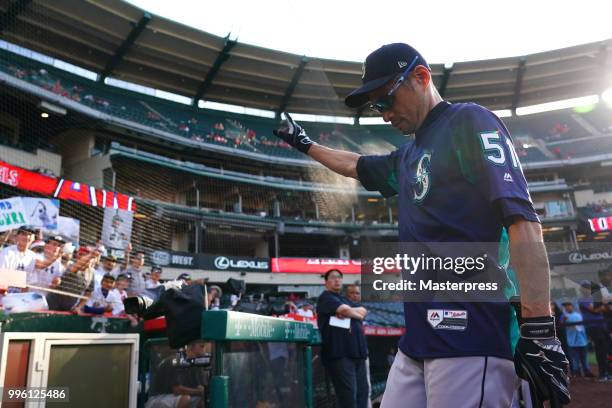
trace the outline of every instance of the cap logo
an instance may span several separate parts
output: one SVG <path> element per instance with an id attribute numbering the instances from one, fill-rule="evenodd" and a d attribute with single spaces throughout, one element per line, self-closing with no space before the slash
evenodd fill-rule
<path id="1" fill-rule="evenodd" d="M 408 65 L 408 63 L 404 61 L 399 61 L 397 62 L 399 67 L 399 68 L 403 68 Z"/>
<path id="2" fill-rule="evenodd" d="M 365 61 L 362 65 L 362 81 L 365 77 L 366 73 L 366 66 Z"/>

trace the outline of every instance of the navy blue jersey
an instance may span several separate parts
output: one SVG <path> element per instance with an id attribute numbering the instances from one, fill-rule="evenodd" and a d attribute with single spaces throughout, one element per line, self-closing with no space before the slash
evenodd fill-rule
<path id="1" fill-rule="evenodd" d="M 440 102 L 428 115 L 416 133 L 415 139 L 388 155 L 378 156 L 361 156 L 357 166 L 358 178 L 366 189 L 379 191 L 385 196 L 398 195 L 399 241 L 404 242 L 505 242 L 500 248 L 500 259 L 507 255 L 507 241 L 506 228 L 516 215 L 533 222 L 539 222 L 531 201 L 524 176 L 509 133 L 502 122 L 490 111 L 476 104 Z M 405 303 L 406 333 L 400 341 L 399 347 L 406 354 L 415 358 L 426 358 L 487 355 L 512 359 L 512 341 L 517 327 L 513 312 L 507 301 L 494 303 Z M 447 317 L 457 323 L 451 327 L 437 323 Z"/>

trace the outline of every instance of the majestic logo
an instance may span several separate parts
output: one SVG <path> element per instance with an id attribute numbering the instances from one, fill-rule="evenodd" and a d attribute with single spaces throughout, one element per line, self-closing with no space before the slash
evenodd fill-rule
<path id="1" fill-rule="evenodd" d="M 413 188 L 414 197 L 414 201 L 421 202 L 426 196 L 431 186 L 430 173 L 431 152 L 426 152 L 419 160 L 417 165 L 415 178 L 416 178 Z"/>
<path id="2" fill-rule="evenodd" d="M 408 63 L 404 61 L 399 61 L 397 62 L 399 67 L 399 68 L 403 68 L 408 65 Z"/>
<path id="3" fill-rule="evenodd" d="M 430 325 L 435 328 L 438 324 L 442 322 L 443 318 L 443 310 L 431 310 L 431 309 L 427 311 L 427 319 Z"/>
<path id="4" fill-rule="evenodd" d="M 513 182 L 513 179 L 511 175 L 509 174 L 511 173 L 506 172 L 504 175 L 504 181 L 509 182 Z"/>

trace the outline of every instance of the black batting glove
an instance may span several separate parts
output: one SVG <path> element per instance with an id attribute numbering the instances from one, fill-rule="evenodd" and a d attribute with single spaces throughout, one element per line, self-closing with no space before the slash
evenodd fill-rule
<path id="1" fill-rule="evenodd" d="M 308 136 L 303 128 L 293 120 L 287 112 L 283 112 L 286 118 L 280 128 L 273 130 L 274 134 L 296 149 L 305 154 L 307 154 L 309 149 L 314 143 Z"/>
<path id="2" fill-rule="evenodd" d="M 562 349 L 561 344 L 555 333 L 555 322 L 553 316 L 529 318 L 522 319 L 520 327 L 520 338 L 515 351 L 514 359 L 516 374 L 529 383 L 534 406 L 540 406 L 545 401 L 550 401 L 552 407 L 570 403 L 569 380 L 568 375 L 569 363 Z"/>

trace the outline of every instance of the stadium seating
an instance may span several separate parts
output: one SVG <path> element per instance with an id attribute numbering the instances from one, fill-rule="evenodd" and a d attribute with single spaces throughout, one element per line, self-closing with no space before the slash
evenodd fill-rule
<path id="1" fill-rule="evenodd" d="M 365 324 L 374 326 L 393 327 L 403 327 L 404 323 L 403 304 L 400 302 L 364 302 L 364 306 L 369 312 L 365 320 Z"/>
<path id="2" fill-rule="evenodd" d="M 278 120 L 201 109 L 110 86 L 79 77 L 36 61 L 28 59 L 4 50 L 0 50 L 0 71 L 104 113 L 205 144 L 222 146 L 267 156 L 302 159 L 302 155 L 272 135 L 272 130 L 278 125 Z M 601 132 L 609 132 L 612 127 L 609 112 L 603 107 L 584 114 L 565 111 L 503 119 L 515 137 L 526 136 L 542 140 L 551 151 L 550 155 L 530 146 L 525 149 L 517 146 L 521 160 L 525 162 L 535 162 L 548 160 L 552 158 L 562 159 L 612 151 L 612 144 L 607 142 L 608 138 L 592 139 L 583 143 L 582 139 L 592 135 L 581 121 L 585 121 Z M 382 125 L 371 126 L 302 122 L 312 139 L 329 146 L 370 154 L 387 152 L 404 143 L 407 139 L 390 127 Z M 559 143 L 573 140 L 577 142 Z"/>

